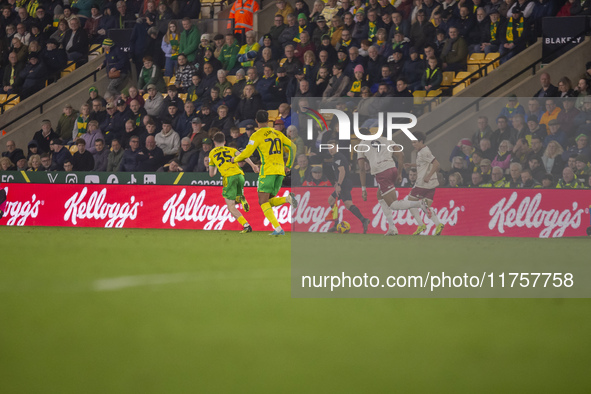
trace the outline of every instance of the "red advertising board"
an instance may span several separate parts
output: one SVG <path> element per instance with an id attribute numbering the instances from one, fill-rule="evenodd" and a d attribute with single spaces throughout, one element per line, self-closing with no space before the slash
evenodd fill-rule
<path id="1" fill-rule="evenodd" d="M 433 207 L 441 221 L 445 226 L 444 235 L 527 237 L 540 237 L 585 236 L 590 223 L 589 208 L 591 204 L 591 190 L 496 189 L 476 189 L 440 188 L 436 191 Z M 294 231 L 324 232 L 331 226 L 323 219 L 331 212 L 326 203 L 333 188 L 294 188 L 294 193 L 299 196 L 300 205 L 296 213 Z M 371 220 L 368 233 L 386 233 L 388 226 L 376 197 L 375 189 L 368 189 L 368 201 L 362 201 L 360 189 L 354 189 L 352 193 L 353 202 L 359 207 L 363 215 Z M 417 225 L 411 213 L 405 210 L 394 212 L 394 221 L 400 234 L 412 234 L 416 229 Z M 362 228 L 360 221 L 339 202 L 339 220 L 348 221 L 352 227 L 352 232 L 361 232 Z M 420 212 L 427 227 L 424 235 L 434 234 L 435 225 Z M 411 189 L 397 189 L 399 199 L 406 198 Z"/>
<path id="2" fill-rule="evenodd" d="M 4 216 L 0 221 L 0 225 L 67 226 L 123 228 L 165 228 L 222 230 L 239 230 L 240 226 L 229 213 L 221 196 L 221 187 L 209 186 L 95 185 L 57 184 L 4 184 L 8 197 Z M 437 189 L 433 206 L 441 222 L 445 224 L 444 235 L 506 236 L 511 237 L 541 237 L 584 236 L 590 224 L 589 207 L 591 203 L 591 190 L 491 189 L 442 189 Z M 313 232 L 325 232 L 333 223 L 324 221 L 330 211 L 327 200 L 333 188 L 295 188 L 294 191 L 300 203 L 293 219 L 294 231 Z M 368 189 L 368 201 L 362 201 L 360 188 L 353 191 L 353 201 L 371 222 L 369 233 L 381 234 L 387 230 L 387 224 L 376 198 L 375 189 Z M 244 215 L 256 231 L 270 231 L 271 227 L 259 208 L 256 188 L 245 188 L 246 197 L 251 203 L 251 211 Z M 417 226 L 409 211 L 395 211 L 394 220 L 400 234 L 411 234 Z M 352 226 L 352 232 L 361 232 L 362 228 L 358 219 L 339 202 L 339 220 L 347 220 Z M 289 230 L 291 220 L 289 204 L 274 208 L 277 217 L 285 230 Z M 433 234 L 435 227 L 429 219 L 425 219 L 427 227 L 426 235 Z M 399 198 L 406 198 L 410 189 L 398 189 Z M 282 189 L 280 195 L 287 195 L 288 189 Z"/>
<path id="3" fill-rule="evenodd" d="M 67 226 L 121 228 L 164 228 L 222 230 L 240 230 L 241 226 L 230 214 L 221 195 L 222 188 L 213 186 L 202 187 L 180 186 L 83 185 L 69 184 L 7 184 L 3 186 L 7 193 L 7 200 L 4 217 L 0 221 L 0 225 L 35 226 Z M 255 231 L 272 231 L 272 227 L 265 218 L 258 204 L 258 196 L 255 188 L 245 188 L 245 197 L 250 201 L 251 209 L 245 216 Z M 289 204 L 274 208 L 276 216 L 285 229 L 289 231 L 290 213 Z M 286 195 L 290 192 L 282 188 L 280 195 Z"/>

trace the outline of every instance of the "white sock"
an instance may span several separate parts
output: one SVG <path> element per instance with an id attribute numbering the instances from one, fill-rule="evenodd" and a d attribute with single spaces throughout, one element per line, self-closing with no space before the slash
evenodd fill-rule
<path id="1" fill-rule="evenodd" d="M 418 224 L 420 226 L 424 225 L 424 223 L 421 218 L 420 215 L 419 209 L 415 208 L 411 208 L 410 211 L 414 218 Z"/>
<path id="2" fill-rule="evenodd" d="M 396 230 L 396 227 L 393 221 L 392 211 L 391 210 L 383 199 L 380 199 L 379 202 L 380 205 L 383 213 L 387 220 L 390 229 L 392 229 Z"/>
<path id="3" fill-rule="evenodd" d="M 432 208 L 430 208 L 431 216 L 431 218 L 430 219 L 437 225 L 435 226 L 439 226 L 441 223 L 438 218 L 435 212 Z"/>
<path id="4" fill-rule="evenodd" d="M 397 200 L 399 201 L 394 201 L 391 205 L 390 203 L 390 208 L 393 210 L 404 210 L 412 208 L 419 208 L 420 206 L 420 201 L 419 201 Z"/>

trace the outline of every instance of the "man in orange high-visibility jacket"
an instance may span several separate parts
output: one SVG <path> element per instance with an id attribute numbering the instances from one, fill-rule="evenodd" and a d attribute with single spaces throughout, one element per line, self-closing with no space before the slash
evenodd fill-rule
<path id="1" fill-rule="evenodd" d="M 229 18 L 234 20 L 235 33 L 244 33 L 248 31 L 253 30 L 253 21 L 254 13 L 259 10 L 259 5 L 257 1 L 253 0 L 236 0 L 233 4 L 230 13 Z M 228 29 L 232 28 L 230 21 L 228 24 Z"/>

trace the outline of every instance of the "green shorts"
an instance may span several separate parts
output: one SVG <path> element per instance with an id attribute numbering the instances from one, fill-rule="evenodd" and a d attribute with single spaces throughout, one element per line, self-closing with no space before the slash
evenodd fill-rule
<path id="1" fill-rule="evenodd" d="M 245 181 L 243 174 L 236 174 L 223 179 L 223 187 L 222 196 L 227 199 L 235 201 L 238 196 L 243 196 L 243 189 Z"/>
<path id="2" fill-rule="evenodd" d="M 258 182 L 258 189 L 257 187 L 258 192 L 268 193 L 272 196 L 276 196 L 278 193 L 282 185 L 284 177 L 283 175 L 267 175 L 263 178 L 259 177 Z"/>

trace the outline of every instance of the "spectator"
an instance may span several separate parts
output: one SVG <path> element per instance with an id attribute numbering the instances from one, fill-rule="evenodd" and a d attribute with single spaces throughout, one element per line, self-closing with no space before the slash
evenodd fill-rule
<path id="1" fill-rule="evenodd" d="M 22 100 L 41 90 L 45 87 L 47 72 L 45 65 L 40 61 L 38 53 L 31 53 L 29 56 L 29 62 L 20 73 L 19 76 L 22 81 L 22 85 L 20 95 Z"/>
<path id="2" fill-rule="evenodd" d="M 331 182 L 328 179 L 323 173 L 322 166 L 318 165 L 314 165 L 310 171 L 310 175 L 306 177 L 303 183 L 303 186 L 332 186 Z"/>
<path id="3" fill-rule="evenodd" d="M 89 46 L 88 36 L 85 30 L 81 28 L 79 18 L 72 18 L 69 22 L 70 30 L 66 31 L 62 43 L 63 47 L 66 51 L 69 61 L 74 61 L 84 63 L 86 63 L 86 58 L 88 54 L 88 44 Z"/>
<path id="4" fill-rule="evenodd" d="M 500 112 L 499 116 L 505 116 L 508 121 L 512 121 L 513 116 L 516 114 L 520 114 L 524 115 L 525 111 L 524 107 L 519 103 L 515 94 L 511 94 L 508 99 L 508 103 Z"/>
<path id="5" fill-rule="evenodd" d="M 162 150 L 156 144 L 154 136 L 151 135 L 146 138 L 145 147 L 140 150 L 137 156 L 137 163 L 138 161 L 137 171 L 146 172 L 154 172 L 158 170 L 160 166 L 164 164 L 164 154 Z"/>
<path id="6" fill-rule="evenodd" d="M 243 31 L 247 32 L 253 30 L 253 21 L 254 15 L 259 9 L 259 5 L 257 1 L 253 0 L 236 0 L 232 5 L 229 16 L 230 19 L 234 20 L 235 34 L 239 34 Z M 232 24 L 229 22 L 226 29 L 230 30 Z"/>
<path id="7" fill-rule="evenodd" d="M 103 108 L 102 100 L 100 99 L 96 99 L 91 102 L 92 109 L 89 118 L 91 120 L 95 120 L 100 124 L 105 121 L 106 117 L 107 117 L 107 113 Z"/>
<path id="8" fill-rule="evenodd" d="M 591 96 L 583 98 L 583 105 L 579 114 L 575 118 L 573 122 L 574 126 L 577 128 L 576 131 L 577 134 L 583 133 L 587 135 L 591 135 Z"/>
<path id="9" fill-rule="evenodd" d="M 239 50 L 241 50 L 236 39 L 233 34 L 227 33 L 225 37 L 225 41 L 222 47 L 220 55 L 218 58 L 222 64 L 222 68 L 232 74 L 235 73 L 236 69 L 235 67 Z M 277 19 L 277 16 L 274 18 Z"/>
<path id="10" fill-rule="evenodd" d="M 144 108 L 147 115 L 154 116 L 159 116 L 162 112 L 164 108 L 164 99 L 158 91 L 157 85 L 150 84 L 146 86 L 147 94 L 148 92 L 148 97 L 145 101 Z"/>
<path id="11" fill-rule="evenodd" d="M 52 171 L 52 165 L 51 156 L 49 153 L 45 153 L 40 156 L 41 166 L 39 170 L 37 171 L 41 171 L 46 172 Z"/>
<path id="12" fill-rule="evenodd" d="M 10 52 L 8 56 L 9 63 L 4 70 L 3 81 L 3 94 L 16 94 L 20 91 L 20 87 L 22 84 L 22 80 L 20 74 L 24 67 L 24 64 L 18 61 L 16 52 Z"/>
<path id="13" fill-rule="evenodd" d="M 557 177 L 559 177 L 562 171 L 565 166 L 565 162 L 562 158 L 563 149 L 557 141 L 551 141 L 547 146 L 544 153 L 542 157 L 542 163 L 546 173 L 549 173 Z"/>
<path id="14" fill-rule="evenodd" d="M 542 179 L 542 188 L 545 189 L 551 189 L 555 188 L 555 184 L 556 184 L 552 175 L 553 174 L 546 174 Z"/>
<path id="15" fill-rule="evenodd" d="M 31 156 L 39 154 L 37 142 L 34 140 L 30 140 L 27 146 L 28 153 L 27 155 L 27 159 L 30 159 Z"/>
<path id="16" fill-rule="evenodd" d="M 540 119 L 540 124 L 547 126 L 551 120 L 557 119 L 558 116 L 561 111 L 561 108 L 556 105 L 556 101 L 553 99 L 546 99 L 545 102 L 545 106 L 546 110 Z"/>
<path id="17" fill-rule="evenodd" d="M 190 135 L 192 131 L 192 121 L 196 116 L 194 105 L 191 101 L 187 101 L 184 106 L 184 110 L 182 114 L 178 118 L 175 130 L 179 135 L 181 139 Z"/>
<path id="18" fill-rule="evenodd" d="M 68 22 L 64 19 L 63 19 L 58 22 L 57 29 L 50 37 L 50 39 L 52 39 L 58 42 L 59 45 L 63 44 L 66 33 L 69 29 Z"/>
<path id="19" fill-rule="evenodd" d="M 158 169 L 157 172 L 181 172 L 178 159 L 172 159 L 172 160 L 163 166 Z"/>
<path id="20" fill-rule="evenodd" d="M 34 135 L 33 140 L 36 141 L 38 148 L 40 154 L 47 153 L 51 152 L 50 145 L 50 141 L 60 137 L 53 131 L 50 120 L 44 119 L 41 124 L 41 130 L 37 131 Z"/>
<path id="21" fill-rule="evenodd" d="M 530 156 L 528 162 L 528 166 L 534 179 L 540 183 L 542 179 L 546 172 L 543 166 L 542 160 L 541 156 Z"/>
<path id="22" fill-rule="evenodd" d="M 16 143 L 12 140 L 7 140 L 6 145 L 7 151 L 6 151 L 2 153 L 2 157 L 7 157 L 12 163 L 16 163 L 22 158 L 26 158 L 22 149 L 16 147 Z"/>
<path id="23" fill-rule="evenodd" d="M 549 73 L 543 72 L 540 76 L 540 80 L 541 88 L 534 95 L 534 97 L 539 97 L 543 98 L 552 97 L 559 97 L 559 92 L 557 87 L 551 84 L 551 79 Z"/>
<path id="24" fill-rule="evenodd" d="M 138 158 L 140 150 L 139 143 L 139 136 L 132 136 L 129 141 L 129 148 L 125 150 L 120 160 L 119 171 L 122 172 L 133 172 L 137 171 L 138 165 Z"/>
<path id="25" fill-rule="evenodd" d="M 125 151 L 122 148 L 119 140 L 115 138 L 111 142 L 111 150 L 108 155 L 107 162 L 107 167 L 106 171 L 111 172 L 117 171 L 119 168 Z"/>
<path id="26" fill-rule="evenodd" d="M 1 159 L 0 157 L 0 171 L 14 171 L 16 168 L 14 164 L 10 159 L 6 157 L 2 157 Z"/>
<path id="27" fill-rule="evenodd" d="M 64 142 L 58 138 L 51 141 L 50 145 L 53 150 L 52 157 L 52 170 L 57 171 L 64 171 L 64 164 L 66 160 L 70 161 L 72 157 L 71 153 L 68 149 L 64 147 Z"/>
<path id="28" fill-rule="evenodd" d="M 562 176 L 559 180 L 555 187 L 558 189 L 578 189 L 582 187 L 575 177 L 573 170 L 568 166 L 563 169 Z"/>
<path id="29" fill-rule="evenodd" d="M 208 166 L 205 165 L 205 158 L 207 158 L 208 157 L 213 145 L 212 140 L 209 138 L 205 138 L 202 142 L 202 150 L 199 152 L 199 156 L 197 166 L 195 170 L 197 172 L 204 172 L 208 171 Z"/>
<path id="30" fill-rule="evenodd" d="M 239 123 L 239 127 L 244 127 L 248 123 L 254 123 L 255 116 L 258 111 L 264 109 L 264 105 L 262 101 L 261 97 L 255 89 L 253 85 L 245 86 L 242 98 L 239 103 L 234 117 Z M 229 132 L 229 128 L 227 131 Z"/>
<path id="31" fill-rule="evenodd" d="M 504 140 L 499 144 L 498 153 L 494 158 L 492 162 L 492 166 L 501 168 L 503 171 L 508 170 L 511 162 L 512 156 L 511 158 L 511 153 L 513 149 L 513 145 L 509 140 Z"/>
<path id="32" fill-rule="evenodd" d="M 202 128 L 202 120 L 198 117 L 194 117 L 191 123 L 192 128 L 192 132 L 189 137 L 192 144 L 197 151 L 201 150 L 202 144 L 202 140 L 207 137 L 207 133 Z"/>
<path id="33" fill-rule="evenodd" d="M 75 141 L 87 132 L 88 123 L 90 119 L 90 107 L 86 102 L 81 106 L 79 115 L 77 118 L 73 128 L 72 134 L 69 138 L 69 140 Z"/>
<path id="34" fill-rule="evenodd" d="M 572 87 L 572 83 L 570 79 L 567 77 L 563 77 L 559 80 L 558 85 L 558 89 L 559 93 L 558 97 L 564 98 L 567 97 L 574 97 L 574 91 Z"/>
<path id="35" fill-rule="evenodd" d="M 497 188 L 502 188 L 506 187 L 506 183 L 504 175 L 504 170 L 500 167 L 496 166 L 492 168 L 491 177 L 491 183 L 492 187 Z"/>
<path id="36" fill-rule="evenodd" d="M 41 164 L 41 160 L 39 155 L 35 154 L 30 157 L 27 164 L 28 168 L 27 171 L 35 172 L 39 171 L 43 171 Z"/>
<path id="37" fill-rule="evenodd" d="M 74 164 L 72 159 L 70 158 L 66 158 L 63 164 L 63 171 L 68 172 L 73 172 L 74 170 Z"/>
<path id="38" fill-rule="evenodd" d="M 490 138 L 493 149 L 497 149 L 499 145 L 502 140 L 508 140 L 512 142 L 512 143 L 516 141 L 516 132 L 508 124 L 507 118 L 503 116 L 499 116 L 497 119 L 497 123 L 498 129 L 494 131 Z"/>
<path id="39" fill-rule="evenodd" d="M 556 141 L 561 145 L 564 150 L 567 142 L 566 135 L 562 129 L 560 122 L 556 119 L 551 119 L 548 124 L 550 133 L 544 140 L 544 146 L 548 146 L 550 141 Z"/>
<path id="40" fill-rule="evenodd" d="M 166 90 L 166 85 L 161 72 L 160 68 L 154 64 L 153 58 L 150 56 L 144 56 L 143 59 L 143 66 L 139 72 L 138 83 L 139 94 L 142 95 L 149 92 L 147 88 L 150 85 L 154 85 L 158 92 L 164 93 Z"/>
<path id="41" fill-rule="evenodd" d="M 109 149 L 105 149 L 104 139 L 97 139 L 94 144 L 94 150 L 93 157 L 95 165 L 94 166 L 93 171 L 103 172 L 107 170 L 109 153 Z"/>
<path id="42" fill-rule="evenodd" d="M 522 186 L 521 172 L 523 168 L 520 163 L 511 163 L 510 166 L 510 177 L 507 182 L 505 186 L 505 187 L 510 188 L 521 188 Z"/>
<path id="43" fill-rule="evenodd" d="M 98 67 L 98 69 L 106 68 L 108 77 L 110 82 L 108 86 L 107 91 L 114 95 L 118 95 L 120 87 L 121 87 L 127 77 L 129 64 L 127 56 L 118 48 L 114 46 L 113 40 L 106 38 L 102 44 L 105 55 L 105 59 L 101 66 Z"/>
<path id="44" fill-rule="evenodd" d="M 75 141 L 77 146 L 78 151 L 73 154 L 71 159 L 73 165 L 74 171 L 92 171 L 95 165 L 94 160 L 92 153 L 86 150 L 86 144 L 85 139 L 79 138 Z"/>
<path id="45" fill-rule="evenodd" d="M 575 160 L 575 164 L 576 168 L 575 175 L 577 179 L 581 182 L 583 182 L 589 177 L 590 173 L 590 168 L 588 164 L 589 160 L 589 158 L 585 156 L 581 155 L 578 155 Z"/>
<path id="46" fill-rule="evenodd" d="M 528 122 L 531 116 L 537 117 L 536 118 L 536 122 L 537 121 L 541 118 L 544 113 L 544 112 L 540 107 L 540 103 L 537 99 L 533 98 L 528 101 L 528 106 L 526 111 L 525 112 L 525 117 Z"/>
<path id="47" fill-rule="evenodd" d="M 224 105 L 220 105 L 217 110 L 218 117 L 213 121 L 211 125 L 211 129 L 216 128 L 220 131 L 222 131 L 227 138 L 230 136 L 230 130 L 234 125 L 232 118 L 228 112 L 228 108 Z M 243 127 L 250 120 L 246 119 L 243 125 L 239 124 L 239 127 Z"/>
<path id="48" fill-rule="evenodd" d="M 311 168 L 309 164 L 308 157 L 303 153 L 297 155 L 296 161 L 297 165 L 292 172 L 291 183 L 292 181 L 292 187 L 302 186 L 306 181 L 311 179 Z"/>
<path id="49" fill-rule="evenodd" d="M 467 60 L 468 52 L 467 44 L 464 38 L 459 36 L 459 30 L 455 27 L 450 27 L 449 32 L 448 30 L 449 37 L 442 51 L 441 56 L 443 63 L 443 69 L 447 71 L 461 71 L 465 69 Z"/>
<path id="50" fill-rule="evenodd" d="M 165 76 L 169 77 L 173 76 L 175 71 L 177 58 L 180 52 L 180 35 L 178 32 L 178 27 L 176 21 L 170 21 L 168 24 L 168 28 L 166 33 L 163 38 L 161 48 L 164 53 L 165 57 Z"/>
<path id="51" fill-rule="evenodd" d="M 525 169 L 521 171 L 522 188 L 541 188 L 542 186 L 540 182 L 533 178 L 531 170 Z"/>
<path id="52" fill-rule="evenodd" d="M 86 146 L 90 148 L 86 149 L 93 155 L 96 153 L 95 146 L 95 142 L 100 139 L 100 140 L 104 140 L 104 137 L 98 127 L 98 122 L 95 120 L 91 120 L 88 124 L 87 132 L 80 137 L 86 142 Z"/>
<path id="53" fill-rule="evenodd" d="M 193 25 L 189 17 L 183 17 L 182 22 L 183 30 L 180 35 L 180 40 L 179 53 L 183 54 L 187 57 L 187 61 L 191 63 L 195 62 L 198 48 L 200 41 L 201 33 L 197 26 Z"/>
<path id="54" fill-rule="evenodd" d="M 422 76 L 420 88 L 427 91 L 435 90 L 439 89 L 441 84 L 443 80 L 442 76 L 442 72 L 439 66 L 437 58 L 431 57 L 427 60 L 428 66 L 422 74 Z"/>
<path id="55" fill-rule="evenodd" d="M 72 138 L 72 134 L 76 120 L 78 116 L 78 112 L 73 110 L 73 108 L 70 104 L 66 104 L 64 107 L 63 113 L 60 117 L 56 130 L 56 134 L 58 134 L 61 139 L 69 140 Z"/>
<path id="56" fill-rule="evenodd" d="M 459 187 L 463 186 L 463 178 L 461 174 L 457 172 L 448 175 L 448 187 L 453 188 Z"/>
<path id="57" fill-rule="evenodd" d="M 178 55 L 178 65 L 177 69 L 175 73 L 175 84 L 179 92 L 186 93 L 188 89 L 191 85 L 191 81 L 193 74 L 197 73 L 197 69 L 192 64 L 188 63 L 188 59 L 183 52 Z"/>
<path id="58" fill-rule="evenodd" d="M 477 121 L 477 125 L 478 129 L 474 134 L 471 141 L 472 145 L 479 146 L 480 144 L 480 140 L 484 138 L 491 139 L 493 132 L 488 123 L 488 118 L 485 116 L 479 116 Z"/>
<path id="59" fill-rule="evenodd" d="M 192 144 L 190 137 L 184 137 L 181 141 L 181 147 L 179 151 L 179 155 L 178 160 L 181 172 L 193 172 L 196 167 L 199 154 Z"/>
<path id="60" fill-rule="evenodd" d="M 178 133 L 172 128 L 172 124 L 170 118 L 167 117 L 162 120 L 162 131 L 156 135 L 155 139 L 157 147 L 161 148 L 165 156 L 165 161 L 168 161 L 177 156 L 180 145 L 180 138 Z"/>
<path id="61" fill-rule="evenodd" d="M 575 135 L 577 127 L 576 128 L 575 121 L 576 117 L 579 115 L 580 111 L 575 108 L 575 103 L 576 99 L 573 97 L 566 97 L 561 100 L 563 107 L 559 113 L 556 119 L 561 123 L 563 129 L 566 134 L 567 138 L 572 141 Z"/>
<path id="62" fill-rule="evenodd" d="M 591 157 L 591 149 L 588 144 L 588 136 L 584 134 L 579 134 L 575 139 L 575 144 L 565 151 L 562 155 L 563 162 L 569 161 L 567 159 L 573 155 L 577 156 L 582 155 L 586 157 Z"/>

